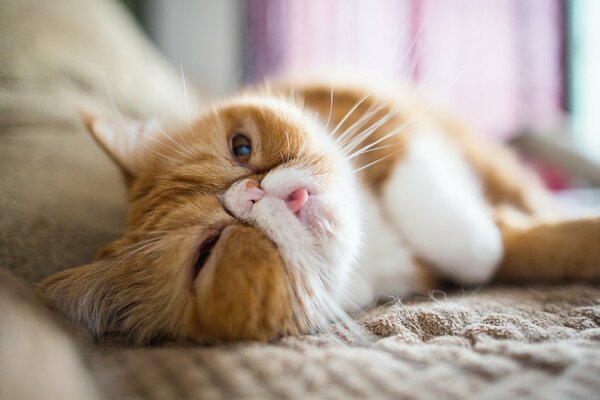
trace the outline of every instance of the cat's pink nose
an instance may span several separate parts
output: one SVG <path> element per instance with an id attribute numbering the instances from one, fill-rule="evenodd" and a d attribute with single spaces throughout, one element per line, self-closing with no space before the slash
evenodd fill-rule
<path id="1" fill-rule="evenodd" d="M 285 199 L 288 209 L 295 214 L 299 212 L 306 203 L 309 197 L 307 189 L 303 188 L 298 188 L 293 191 L 287 195 Z"/>

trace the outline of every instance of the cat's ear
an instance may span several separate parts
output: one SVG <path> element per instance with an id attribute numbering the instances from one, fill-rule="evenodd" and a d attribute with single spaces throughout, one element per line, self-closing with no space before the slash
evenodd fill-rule
<path id="1" fill-rule="evenodd" d="M 103 316 L 103 311 L 104 296 L 97 283 L 103 280 L 102 268 L 106 271 L 100 261 L 91 264 L 76 268 L 63 271 L 49 277 L 37 284 L 36 289 L 45 301 L 72 322 L 78 325 L 88 328 L 94 335 L 98 336 L 105 330 L 106 322 Z"/>
<path id="2" fill-rule="evenodd" d="M 37 291 L 48 304 L 73 323 L 88 330 L 97 338 L 112 334 L 125 336 L 136 343 L 143 343 L 159 330 L 162 320 L 156 316 L 156 304 L 163 304 L 168 301 L 160 296 L 172 293 L 153 289 L 155 282 L 144 264 L 127 268 L 110 258 L 98 260 L 90 264 L 57 273 L 43 280 L 36 285 Z M 159 298 L 153 298 L 153 294 Z"/>
<path id="3" fill-rule="evenodd" d="M 89 113 L 81 112 L 82 119 L 94 139 L 122 170 L 128 177 L 135 177 L 145 166 L 148 162 L 151 155 L 149 148 L 156 142 L 161 131 L 157 120 L 142 121 L 127 119 L 117 119 L 103 118 Z"/>
<path id="4" fill-rule="evenodd" d="M 108 262 L 103 260 L 99 260 L 90 264 L 75 268 L 62 271 L 43 280 L 36 285 L 36 290 L 49 305 L 73 323 L 87 329 L 97 338 L 108 333 L 119 332 L 127 318 L 127 312 L 135 312 L 132 305 L 139 301 L 139 297 L 127 291 L 128 286 L 134 286 L 123 268 L 116 268 Z"/>

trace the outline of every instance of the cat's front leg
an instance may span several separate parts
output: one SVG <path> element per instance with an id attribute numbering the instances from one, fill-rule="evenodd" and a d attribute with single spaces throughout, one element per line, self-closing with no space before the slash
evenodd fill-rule
<path id="1" fill-rule="evenodd" d="M 469 285 L 481 284 L 490 280 L 503 256 L 502 237 L 483 195 L 478 178 L 470 168 L 453 142 L 438 132 L 418 132 L 409 138 L 408 150 L 395 166 L 382 190 L 383 207 L 405 240 L 420 257 L 428 261 L 441 276 L 460 284 Z"/>

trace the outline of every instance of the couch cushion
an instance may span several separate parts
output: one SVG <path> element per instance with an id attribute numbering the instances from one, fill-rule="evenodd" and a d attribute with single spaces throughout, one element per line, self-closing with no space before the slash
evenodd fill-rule
<path id="1" fill-rule="evenodd" d="M 0 264 L 22 278 L 32 281 L 36 281 L 52 273 L 88 262 L 94 257 L 99 247 L 117 236 L 122 228 L 125 209 L 125 194 L 118 171 L 81 127 L 37 125 L 26 128 L 3 129 L 0 139 L 0 191 L 2 195 L 0 199 Z"/>
<path id="2" fill-rule="evenodd" d="M 77 117 L 76 110 L 81 109 L 102 112 L 114 112 L 109 96 L 114 99 L 114 105 L 124 114 L 135 116 L 149 116 L 178 121 L 188 117 L 180 72 L 173 70 L 144 36 L 125 11 L 114 2 L 102 0 L 54 0 L 50 2 L 31 0 L 10 0 L 0 2 L 0 87 L 0 125 L 11 125 L 71 120 Z M 193 93 L 189 93 L 189 105 L 193 110 L 199 103 Z"/>

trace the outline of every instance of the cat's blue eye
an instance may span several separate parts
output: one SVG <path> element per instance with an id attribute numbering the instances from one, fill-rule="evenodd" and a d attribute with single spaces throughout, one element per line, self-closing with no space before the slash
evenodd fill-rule
<path id="1" fill-rule="evenodd" d="M 242 156 L 247 156 L 251 154 L 251 147 L 248 145 L 239 145 L 234 148 L 234 154 L 239 157 Z"/>
<path id="2" fill-rule="evenodd" d="M 244 163 L 248 162 L 251 156 L 252 152 L 252 148 L 250 139 L 246 135 L 238 133 L 234 135 L 231 141 L 231 150 L 233 154 L 239 161 Z"/>

